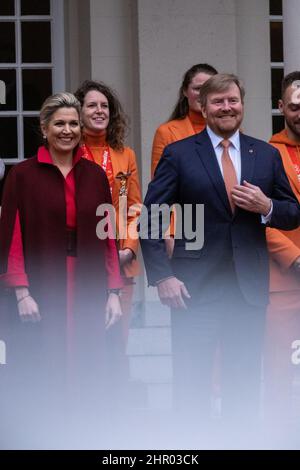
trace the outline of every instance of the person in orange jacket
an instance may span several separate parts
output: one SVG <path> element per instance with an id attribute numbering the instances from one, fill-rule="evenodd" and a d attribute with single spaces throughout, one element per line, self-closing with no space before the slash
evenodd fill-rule
<path id="1" fill-rule="evenodd" d="M 116 231 L 118 240 L 120 264 L 123 274 L 125 286 L 122 290 L 121 297 L 121 302 L 124 337 L 127 342 L 133 294 L 134 277 L 140 273 L 137 258 L 138 245 L 137 224 L 141 202 L 141 194 L 135 153 L 132 149 L 124 145 L 125 135 L 127 124 L 127 119 L 118 98 L 113 90 L 105 84 L 100 82 L 85 80 L 74 94 L 82 105 L 83 137 L 82 144 L 85 158 L 95 162 L 101 166 L 105 171 L 109 181 L 113 205 L 116 212 Z M 129 212 L 130 208 L 136 209 Z"/>
<path id="2" fill-rule="evenodd" d="M 300 228 L 290 231 L 267 228 L 267 238 L 270 257 L 270 301 L 267 313 L 265 357 L 264 361 L 265 381 L 265 412 L 267 421 L 276 420 L 277 424 L 288 425 L 292 415 L 292 386 L 295 367 L 292 360 L 293 350 L 293 342 L 300 339 Z M 285 118 L 285 129 L 271 137 L 270 143 L 279 150 L 290 185 L 295 195 L 300 203 L 300 79 L 300 71 L 295 71 L 283 78 L 281 98 L 279 102 L 279 108 Z"/>
<path id="3" fill-rule="evenodd" d="M 166 146 L 171 143 L 193 135 L 201 131 L 205 128 L 205 120 L 202 114 L 199 99 L 200 90 L 203 83 L 213 75 L 217 74 L 217 70 L 209 64 L 196 64 L 185 72 L 179 91 L 178 100 L 168 121 L 159 126 L 155 133 L 152 148 L 151 171 L 151 178 L 153 178 L 156 167 Z"/>

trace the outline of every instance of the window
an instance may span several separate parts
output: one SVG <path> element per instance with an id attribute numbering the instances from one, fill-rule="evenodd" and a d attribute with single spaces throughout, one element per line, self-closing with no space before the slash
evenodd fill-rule
<path id="1" fill-rule="evenodd" d="M 9 167 L 13 164 L 35 154 L 40 141 L 38 120 L 39 110 L 46 97 L 59 90 L 63 90 L 65 86 L 64 67 L 63 14 L 63 2 L 59 0 L 0 0 L 0 7 L 0 148 L 0 156 Z"/>
<path id="2" fill-rule="evenodd" d="M 271 62 L 271 73 L 272 95 L 272 127 L 273 133 L 277 133 L 284 128 L 284 118 L 280 113 L 278 109 L 278 101 L 281 95 L 281 84 L 284 74 L 283 40 L 283 33 L 282 0 L 269 0 L 270 22 L 270 32 Z"/>

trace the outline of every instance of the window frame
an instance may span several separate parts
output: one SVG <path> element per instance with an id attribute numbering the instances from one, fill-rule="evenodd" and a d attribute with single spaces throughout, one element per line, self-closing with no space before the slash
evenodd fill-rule
<path id="1" fill-rule="evenodd" d="M 275 69 L 283 69 L 283 74 L 284 72 L 284 62 L 270 62 L 270 66 L 271 78 L 272 80 L 272 70 Z M 269 23 L 274 22 L 279 22 L 283 23 L 283 15 L 269 15 Z M 271 103 L 272 109 L 271 114 L 272 124 L 273 122 L 273 116 L 280 116 L 281 114 L 278 108 L 279 107 L 273 108 L 272 97 L 271 98 Z M 273 123 L 272 125 L 272 133 L 274 133 Z"/>
<path id="2" fill-rule="evenodd" d="M 14 158 L 5 158 L 5 156 L 0 155 L 5 164 L 11 165 L 19 162 L 25 159 L 24 152 L 24 134 L 23 117 L 37 117 L 39 114 L 39 110 L 35 111 L 23 111 L 23 104 L 22 75 L 22 70 L 27 69 L 51 69 L 52 73 L 52 94 L 64 90 L 66 81 L 65 72 L 65 50 L 64 27 L 64 2 L 61 0 L 50 0 L 50 15 L 31 15 L 21 16 L 21 0 L 14 0 L 15 4 L 15 16 L 0 16 L 0 24 L 3 22 L 13 21 L 15 25 L 16 57 L 15 63 L 0 63 L 0 69 L 12 69 L 16 70 L 16 86 L 17 92 L 16 107 L 15 111 L 0 111 L 0 117 L 17 117 L 17 123 L 18 155 Z M 50 21 L 52 62 L 47 63 L 21 63 L 21 23 L 26 21 Z"/>

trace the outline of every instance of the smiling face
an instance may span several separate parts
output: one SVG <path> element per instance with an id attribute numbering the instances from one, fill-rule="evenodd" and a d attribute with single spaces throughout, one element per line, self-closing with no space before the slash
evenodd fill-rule
<path id="1" fill-rule="evenodd" d="M 109 122 L 110 113 L 108 100 L 105 95 L 100 92 L 95 90 L 91 90 L 85 95 L 83 104 L 82 109 L 82 118 L 84 127 L 90 134 L 97 135 L 101 135 L 106 132 Z"/>
<path id="2" fill-rule="evenodd" d="M 300 90 L 291 85 L 286 89 L 282 99 L 279 102 L 279 110 L 284 114 L 286 125 L 287 134 L 290 139 L 300 143 Z"/>
<path id="3" fill-rule="evenodd" d="M 243 118 L 243 112 L 244 108 L 239 88 L 235 83 L 231 83 L 225 91 L 221 92 L 213 92 L 208 94 L 206 102 L 202 109 L 202 113 L 206 120 L 209 127 L 218 135 L 227 139 L 239 129 Z"/>
<path id="4" fill-rule="evenodd" d="M 201 107 L 199 101 L 200 90 L 202 85 L 212 76 L 208 74 L 203 72 L 198 72 L 192 79 L 184 93 L 188 101 L 189 107 L 189 109 L 195 112 L 201 112 Z"/>
<path id="5" fill-rule="evenodd" d="M 80 140 L 81 134 L 80 124 L 78 112 L 75 108 L 67 107 L 63 107 L 54 112 L 47 124 L 42 124 L 41 127 L 44 136 L 46 136 L 50 153 L 53 151 L 57 153 L 71 153 Z"/>

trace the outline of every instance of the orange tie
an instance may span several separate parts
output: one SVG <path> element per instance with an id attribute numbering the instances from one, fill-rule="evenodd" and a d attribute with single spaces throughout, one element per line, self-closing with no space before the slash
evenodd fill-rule
<path id="1" fill-rule="evenodd" d="M 238 184 L 236 172 L 234 166 L 230 157 L 228 149 L 230 145 L 230 140 L 222 140 L 221 143 L 223 150 L 221 159 L 223 171 L 223 176 L 226 189 L 231 208 L 231 209 L 234 214 L 235 207 L 234 203 L 232 199 L 231 192 L 234 186 Z"/>

